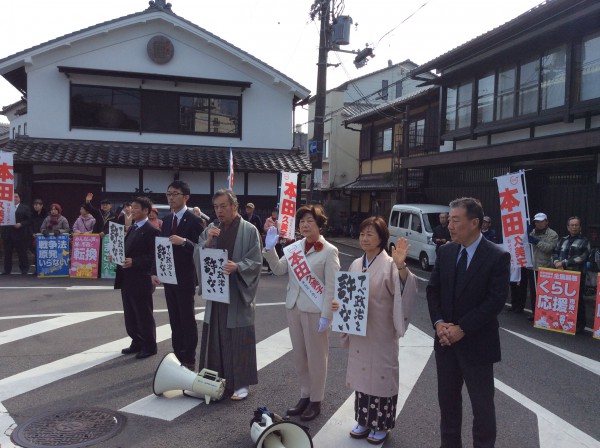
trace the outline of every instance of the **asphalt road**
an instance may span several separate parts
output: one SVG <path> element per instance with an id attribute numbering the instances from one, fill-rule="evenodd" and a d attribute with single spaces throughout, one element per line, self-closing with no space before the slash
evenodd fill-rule
<path id="1" fill-rule="evenodd" d="M 240 402 L 225 401 L 208 404 L 186 397 L 157 398 L 152 395 L 153 375 L 163 355 L 170 352 L 170 333 L 163 290 L 155 292 L 155 315 L 160 343 L 158 355 L 141 361 L 119 353 L 129 342 L 124 330 L 120 295 L 111 288 L 112 282 L 107 280 L 40 279 L 16 275 L 0 277 L 0 448 L 13 447 L 9 437 L 15 426 L 34 416 L 65 409 L 95 407 L 119 412 L 127 418 L 122 430 L 109 440 L 93 445 L 100 447 L 252 447 L 249 422 L 257 406 L 266 406 L 272 411 L 281 414 L 297 401 L 299 393 L 291 355 L 284 306 L 286 278 L 262 274 L 257 301 L 256 330 L 259 364 L 259 385 L 252 387 L 248 400 Z M 600 342 L 587 335 L 569 336 L 532 328 L 525 315 L 503 312 L 500 317 L 503 359 L 495 368 L 498 433 L 497 447 L 542 448 L 600 447 Z M 397 424 L 383 446 L 429 448 L 439 446 L 439 413 L 437 404 L 435 362 L 432 355 L 432 334 L 424 293 L 428 275 L 411 262 L 411 270 L 421 278 L 419 298 L 411 328 L 401 343 L 401 389 Z M 366 441 L 352 441 L 347 434 L 353 423 L 352 392 L 344 385 L 347 352 L 340 348 L 337 333 L 331 333 L 327 389 L 321 416 L 307 424 L 315 447 L 338 447 L 367 446 Z M 464 393 L 463 445 L 472 446 L 469 401 Z M 361 253 L 356 248 L 339 245 L 342 269 Z M 204 300 L 197 299 L 198 315 L 203 312 Z"/>

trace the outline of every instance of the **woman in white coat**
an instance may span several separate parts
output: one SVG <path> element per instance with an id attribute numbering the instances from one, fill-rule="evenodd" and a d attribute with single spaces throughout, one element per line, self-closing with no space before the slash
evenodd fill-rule
<path id="1" fill-rule="evenodd" d="M 286 301 L 286 311 L 293 351 L 293 356 L 300 383 L 300 400 L 295 406 L 287 410 L 287 415 L 299 415 L 303 421 L 311 420 L 320 414 L 320 404 L 324 398 L 329 348 L 328 340 L 331 329 L 332 310 L 329 305 L 333 299 L 335 274 L 340 268 L 337 248 L 326 241 L 320 234 L 320 229 L 324 228 L 328 220 L 320 206 L 302 206 L 297 212 L 296 217 L 300 232 L 304 238 L 284 248 L 284 256 L 279 258 L 274 248 L 278 240 L 278 233 L 275 227 L 270 228 L 265 239 L 264 257 L 275 275 L 283 275 L 289 273 Z"/>
<path id="2" fill-rule="evenodd" d="M 409 246 L 404 238 L 398 240 L 390 258 L 385 249 L 389 236 L 387 225 L 381 217 L 369 217 L 360 224 L 359 242 L 365 254 L 350 265 L 349 272 L 369 272 L 369 290 L 367 328 L 365 336 L 342 334 L 342 345 L 349 348 L 346 385 L 355 391 L 355 418 L 356 422 L 350 432 L 352 438 L 366 438 L 371 444 L 381 444 L 395 424 L 396 410 L 399 386 L 399 338 L 404 335 L 417 293 L 415 276 L 409 271 L 405 261 Z M 335 312 L 339 307 L 339 303 L 333 299 L 331 307 Z"/>

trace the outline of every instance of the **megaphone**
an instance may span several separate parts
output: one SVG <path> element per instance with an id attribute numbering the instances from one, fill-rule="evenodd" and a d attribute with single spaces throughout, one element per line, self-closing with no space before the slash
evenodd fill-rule
<path id="1" fill-rule="evenodd" d="M 253 442 L 255 442 L 255 448 L 313 448 L 312 440 L 305 427 L 291 421 L 283 420 L 280 416 L 271 413 L 265 408 L 258 408 L 251 423 L 251 437 Z"/>
<path id="2" fill-rule="evenodd" d="M 153 391 L 155 395 L 160 395 L 169 390 L 188 390 L 203 397 L 208 405 L 211 399 L 216 400 L 220 400 L 224 394 L 225 388 L 225 380 L 218 377 L 218 372 L 207 369 L 203 369 L 200 373 L 196 374 L 182 365 L 173 352 L 165 355 L 154 374 L 153 387 Z"/>

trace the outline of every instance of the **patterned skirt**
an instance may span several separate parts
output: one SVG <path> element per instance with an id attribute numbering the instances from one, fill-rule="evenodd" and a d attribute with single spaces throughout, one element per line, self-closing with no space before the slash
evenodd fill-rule
<path id="1" fill-rule="evenodd" d="M 395 425 L 397 400 L 398 396 L 397 394 L 391 397 L 379 397 L 356 391 L 355 392 L 355 419 L 359 425 L 378 431 L 383 430 L 391 430 Z"/>

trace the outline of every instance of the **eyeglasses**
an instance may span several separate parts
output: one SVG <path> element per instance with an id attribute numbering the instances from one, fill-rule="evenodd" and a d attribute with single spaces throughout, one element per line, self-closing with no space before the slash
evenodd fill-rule
<path id="1" fill-rule="evenodd" d="M 173 192 L 175 193 L 166 193 L 165 195 L 167 198 L 176 197 L 184 194 L 177 192 Z"/>

